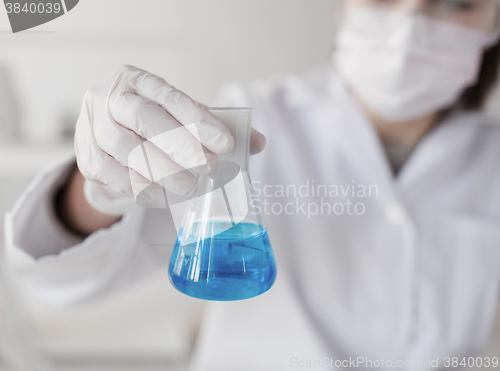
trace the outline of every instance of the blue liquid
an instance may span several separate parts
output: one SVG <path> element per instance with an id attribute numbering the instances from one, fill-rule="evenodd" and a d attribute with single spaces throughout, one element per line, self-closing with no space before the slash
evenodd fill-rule
<path id="1" fill-rule="evenodd" d="M 185 294 L 199 299 L 225 301 L 246 299 L 265 293 L 273 284 L 276 277 L 276 264 L 266 230 L 262 229 L 259 225 L 247 223 L 240 223 L 212 238 L 200 239 L 193 243 L 181 246 L 183 231 L 179 232 L 169 266 L 169 273 L 170 281 L 176 289 Z M 215 223 L 213 229 L 218 230 Z"/>

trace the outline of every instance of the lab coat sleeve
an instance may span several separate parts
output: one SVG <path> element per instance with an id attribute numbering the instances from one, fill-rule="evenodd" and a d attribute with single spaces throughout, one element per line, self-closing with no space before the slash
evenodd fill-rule
<path id="1" fill-rule="evenodd" d="M 144 267 L 146 259 L 140 256 L 148 252 L 140 249 L 144 244 L 141 238 L 141 226 L 146 210 L 139 208 L 135 211 L 125 215 L 121 220 L 109 228 L 97 231 L 85 239 L 74 235 L 64 229 L 56 217 L 53 200 L 57 191 L 67 179 L 75 164 L 74 155 L 70 155 L 55 166 L 37 177 L 20 198 L 11 212 L 6 216 L 5 231 L 6 238 L 5 251 L 7 261 L 25 287 L 41 299 L 54 305 L 64 307 L 95 299 L 128 284 L 149 272 L 156 270 Z"/>

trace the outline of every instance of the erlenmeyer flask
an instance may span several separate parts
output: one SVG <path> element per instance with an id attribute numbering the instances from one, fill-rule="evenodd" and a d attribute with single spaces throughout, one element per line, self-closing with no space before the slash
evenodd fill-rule
<path id="1" fill-rule="evenodd" d="M 254 197 L 248 170 L 251 123 L 251 108 L 209 108 L 210 112 L 226 125 L 235 139 L 234 149 L 230 152 L 219 156 L 219 165 L 216 172 L 208 176 L 198 176 L 199 182 L 197 194 L 190 199 L 185 210 L 169 266 L 169 276 L 174 288 L 190 296 L 202 299 L 224 301 L 247 299 L 265 293 L 273 284 L 276 277 L 276 264 L 267 233 L 260 211 L 258 200 Z"/>

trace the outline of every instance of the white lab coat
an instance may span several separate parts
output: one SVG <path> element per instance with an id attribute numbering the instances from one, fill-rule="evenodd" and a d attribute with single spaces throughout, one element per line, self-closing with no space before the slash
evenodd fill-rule
<path id="1" fill-rule="evenodd" d="M 439 357 L 439 366 L 443 368 L 443 357 L 468 356 L 480 349 L 488 339 L 500 291 L 500 127 L 495 120 L 477 112 L 461 112 L 441 123 L 421 141 L 397 177 L 393 176 L 375 130 L 340 82 L 332 68 L 328 67 L 302 77 L 285 77 L 247 86 L 233 85 L 223 89 L 217 104 L 254 107 L 254 126 L 268 137 L 265 153 L 253 157 L 250 170 L 257 189 L 271 196 L 261 195 L 261 201 L 268 201 L 268 209 L 264 216 L 278 265 L 278 277 L 274 288 L 259 297 L 242 301 L 209 303 L 191 365 L 194 370 L 232 371 L 297 369 L 309 365 L 331 368 L 325 357 L 345 363 L 360 356 L 372 362 L 391 361 L 394 367 L 403 365 L 399 361 L 422 361 L 422 369 L 429 368 L 428 361 Z M 37 294 L 58 305 L 71 305 L 105 295 L 154 271 L 166 269 L 176 233 L 166 210 L 139 209 L 127 215 L 117 224 L 80 241 L 57 225 L 48 199 L 74 160 L 70 157 L 37 178 L 7 218 L 7 256 L 18 274 Z M 339 190 L 339 194 L 320 198 L 304 192 L 295 198 L 291 187 L 287 197 L 279 193 L 280 186 L 303 185 L 308 182 Z M 336 215 L 321 203 L 363 203 L 357 208 Z M 307 215 L 307 204 L 323 207 L 323 215 Z M 359 368 L 385 368 L 378 364 L 360 364 Z M 367 193 L 371 185 L 372 196 L 357 193 L 364 187 Z"/>

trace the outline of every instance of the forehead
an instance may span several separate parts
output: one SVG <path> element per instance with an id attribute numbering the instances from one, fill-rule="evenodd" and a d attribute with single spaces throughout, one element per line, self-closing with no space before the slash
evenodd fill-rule
<path id="1" fill-rule="evenodd" d="M 436 0 L 347 0 L 348 3 L 372 3 L 382 5 L 386 4 L 387 5 L 393 4 L 396 3 L 402 3 L 421 4 L 434 1 Z"/>
<path id="2" fill-rule="evenodd" d="M 402 4 L 418 6 L 419 5 L 428 5 L 441 2 L 458 2 L 461 0 L 346 0 L 347 3 L 352 4 L 366 4 L 382 6 L 400 5 Z M 499 3 L 499 0 L 462 0 L 465 2 L 473 4 L 482 3 Z"/>
<path id="3" fill-rule="evenodd" d="M 347 5 L 359 5 L 379 8 L 382 10 L 397 10 L 413 12 L 418 11 L 428 16 L 438 20 L 445 21 L 473 28 L 478 30 L 490 32 L 500 30 L 499 8 L 500 0 L 347 0 Z"/>

